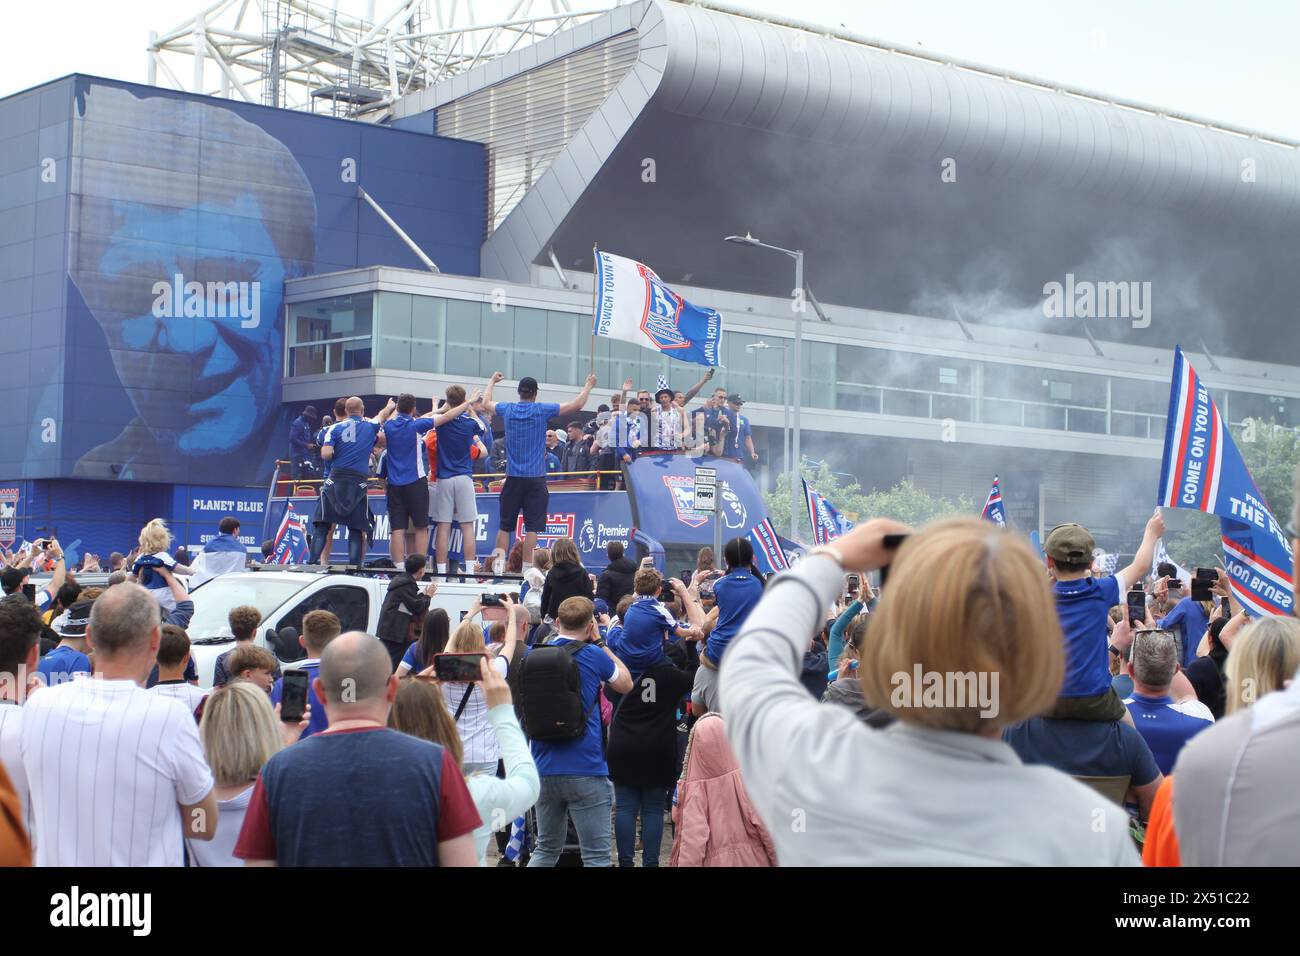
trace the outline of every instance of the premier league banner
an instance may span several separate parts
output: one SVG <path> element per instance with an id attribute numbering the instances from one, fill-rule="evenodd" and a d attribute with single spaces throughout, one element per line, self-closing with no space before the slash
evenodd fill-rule
<path id="1" fill-rule="evenodd" d="M 1165 507 L 1199 510 L 1220 517 L 1224 561 L 1233 594 L 1252 616 L 1291 615 L 1294 601 L 1290 572 L 1292 557 L 1290 543 L 1260 494 L 1207 388 L 1178 347 L 1175 357 L 1158 503 Z"/>
<path id="2" fill-rule="evenodd" d="M 603 252 L 596 252 L 596 309 L 593 325 L 593 335 L 615 339 L 655 350 L 678 360 L 713 367 L 719 366 L 722 334 L 722 317 L 717 311 L 692 305 L 666 286 L 648 266 L 633 260 Z"/>
<path id="3" fill-rule="evenodd" d="M 996 474 L 981 516 L 985 520 L 989 520 L 1002 527 L 1006 527 L 1007 523 L 1000 487 L 1000 479 Z"/>
<path id="4" fill-rule="evenodd" d="M 853 529 L 854 523 L 841 515 L 835 507 L 821 495 L 810 487 L 807 481 L 803 479 L 803 490 L 809 513 L 815 545 L 822 546 Z"/>

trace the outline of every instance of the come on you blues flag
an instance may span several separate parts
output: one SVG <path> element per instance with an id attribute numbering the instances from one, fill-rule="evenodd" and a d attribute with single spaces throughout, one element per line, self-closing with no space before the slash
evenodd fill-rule
<path id="1" fill-rule="evenodd" d="M 1219 516 L 1224 560 L 1233 594 L 1251 616 L 1290 615 L 1295 604 L 1290 573 L 1292 558 L 1290 542 L 1264 501 L 1206 387 L 1180 349 L 1176 349 L 1158 502 L 1161 506 L 1198 510 Z"/>
<path id="2" fill-rule="evenodd" d="M 1006 517 L 1000 487 L 1000 479 L 996 474 L 994 479 L 981 516 L 984 520 L 989 520 L 1002 527 L 1006 527 Z"/>
<path id="3" fill-rule="evenodd" d="M 722 334 L 722 316 L 715 310 L 694 306 L 668 288 L 648 266 L 630 259 L 596 251 L 596 290 L 593 335 L 616 339 L 658 351 L 677 360 L 713 367 L 719 366 Z"/>
<path id="4" fill-rule="evenodd" d="M 827 499 L 812 488 L 806 479 L 802 479 L 805 500 L 808 508 L 815 546 L 821 546 L 845 534 L 854 528 L 854 523 L 843 516 Z"/>

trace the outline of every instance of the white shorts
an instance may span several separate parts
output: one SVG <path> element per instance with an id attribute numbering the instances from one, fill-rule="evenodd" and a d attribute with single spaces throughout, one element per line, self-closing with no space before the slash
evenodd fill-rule
<path id="1" fill-rule="evenodd" d="M 455 477 L 438 479 L 431 489 L 429 513 L 435 523 L 465 523 L 476 522 L 478 517 L 474 484 L 472 477 L 467 475 L 460 475 Z"/>

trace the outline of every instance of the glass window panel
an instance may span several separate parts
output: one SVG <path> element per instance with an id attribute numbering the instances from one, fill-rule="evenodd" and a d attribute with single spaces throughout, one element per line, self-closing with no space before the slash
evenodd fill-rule
<path id="1" fill-rule="evenodd" d="M 479 352 L 481 340 L 481 312 L 485 306 L 477 302 L 449 299 L 446 306 L 446 355 L 445 370 L 450 374 L 475 376 L 479 374 Z"/>
<path id="2" fill-rule="evenodd" d="M 1141 414 L 1113 411 L 1111 417 L 1111 434 L 1120 436 L 1144 438 L 1148 437 L 1148 420 L 1149 416 Z"/>
<path id="3" fill-rule="evenodd" d="M 412 294 L 380 291 L 377 302 L 378 326 L 375 367 L 403 370 L 411 369 L 412 305 Z"/>
<path id="4" fill-rule="evenodd" d="M 322 374 L 326 371 L 325 364 L 325 346 L 311 345 L 292 348 L 289 355 L 289 377 Z"/>
<path id="5" fill-rule="evenodd" d="M 1078 432 L 1087 432 L 1099 434 L 1106 434 L 1106 415 L 1104 411 L 1090 410 L 1075 408 L 1068 408 L 1067 413 L 1068 430 Z"/>
<path id="6" fill-rule="evenodd" d="M 1025 404 L 1025 427 L 1064 430 L 1065 426 L 1065 408 L 1058 406 Z"/>
<path id="7" fill-rule="evenodd" d="M 937 395 L 933 397 L 932 417 L 941 419 L 948 418 L 970 422 L 973 418 L 972 399 L 959 396 Z"/>
<path id="8" fill-rule="evenodd" d="M 481 329 L 477 369 L 477 375 L 489 379 L 495 371 L 501 371 L 507 380 L 517 377 L 512 368 L 512 361 L 515 351 L 511 346 L 514 339 L 516 323 L 515 307 L 511 306 L 494 306 L 490 302 L 481 306 Z M 526 374 L 531 374 L 543 381 L 534 371 Z"/>
<path id="9" fill-rule="evenodd" d="M 981 406 L 981 420 L 985 423 L 1017 426 L 1021 425 L 1024 406 L 1022 402 L 985 398 Z"/>
<path id="10" fill-rule="evenodd" d="M 884 393 L 884 414 L 917 417 L 930 417 L 930 395 L 909 391 L 887 390 Z"/>
<path id="11" fill-rule="evenodd" d="M 517 307 L 515 311 L 515 328 L 512 343 L 514 355 L 514 366 L 516 378 L 530 375 L 542 382 L 547 381 L 545 355 L 547 349 L 548 327 L 548 313 L 544 309 Z"/>
<path id="12" fill-rule="evenodd" d="M 802 390 L 804 404 L 810 407 L 829 408 L 834 407 L 835 385 L 834 373 L 836 366 L 835 343 L 812 341 L 803 341 L 802 346 L 803 358 L 802 362 L 803 374 Z"/>
<path id="13" fill-rule="evenodd" d="M 755 360 L 755 386 L 753 400 L 778 405 L 784 405 L 789 396 L 787 376 L 789 368 L 786 358 L 787 353 L 783 348 L 770 347 L 766 349 L 756 349 L 753 353 Z"/>
<path id="14" fill-rule="evenodd" d="M 411 301 L 411 330 L 410 369 L 417 371 L 443 373 L 443 354 L 444 332 L 447 300 L 433 296 L 414 295 Z"/>
<path id="15" fill-rule="evenodd" d="M 1235 425 L 1249 419 L 1262 423 L 1274 422 L 1290 427 L 1300 425 L 1300 399 L 1254 393 L 1232 392 L 1229 396 L 1229 410 L 1225 413 Z"/>
<path id="16" fill-rule="evenodd" d="M 590 364 L 591 348 L 590 336 L 583 335 L 582 350 L 578 346 L 578 315 L 571 313 L 549 311 L 547 315 L 545 381 L 557 384 L 575 384 L 585 379 L 586 370 Z M 584 321 L 584 332 L 589 330 Z M 578 370 L 579 364 L 582 370 L 581 375 Z"/>
<path id="17" fill-rule="evenodd" d="M 367 369 L 371 367 L 372 343 L 370 339 L 359 340 L 340 343 L 341 353 L 339 357 L 340 369 L 345 371 L 361 369 Z"/>
<path id="18" fill-rule="evenodd" d="M 289 333 L 291 344 L 333 339 L 372 334 L 372 293 L 368 292 L 300 303 L 290 305 Z"/>
<path id="19" fill-rule="evenodd" d="M 1118 378 L 1111 378 L 1112 409 L 1116 411 L 1162 414 L 1167 410 L 1169 391 L 1168 384 L 1155 382 Z"/>
<path id="20" fill-rule="evenodd" d="M 836 408 L 855 411 L 862 411 L 876 413 L 880 412 L 881 390 L 873 387 L 848 383 L 842 381 L 837 384 Z"/>

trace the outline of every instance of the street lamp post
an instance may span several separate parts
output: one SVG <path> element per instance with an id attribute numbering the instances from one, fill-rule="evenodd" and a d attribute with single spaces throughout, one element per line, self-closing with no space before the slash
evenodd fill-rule
<path id="1" fill-rule="evenodd" d="M 745 346 L 747 351 L 766 350 L 777 350 L 782 352 L 782 390 L 783 422 L 782 431 L 783 435 L 782 454 L 783 466 L 788 470 L 791 462 L 790 431 L 790 416 L 791 412 L 788 380 L 787 355 L 789 350 L 787 346 L 773 346 L 765 341 L 761 340 Z M 793 519 L 792 517 L 791 535 L 793 536 Z"/>
<path id="2" fill-rule="evenodd" d="M 802 316 L 805 306 L 805 295 L 803 275 L 804 255 L 802 250 L 792 250 L 762 242 L 748 234 L 744 236 L 727 236 L 724 241 L 763 248 L 789 256 L 795 260 L 795 286 L 793 290 L 792 309 L 794 313 L 794 337 L 792 415 L 792 455 L 788 463 L 790 470 L 791 515 L 790 534 L 794 538 L 798 512 L 802 498 L 800 486 L 801 441 L 800 412 L 802 397 Z"/>

